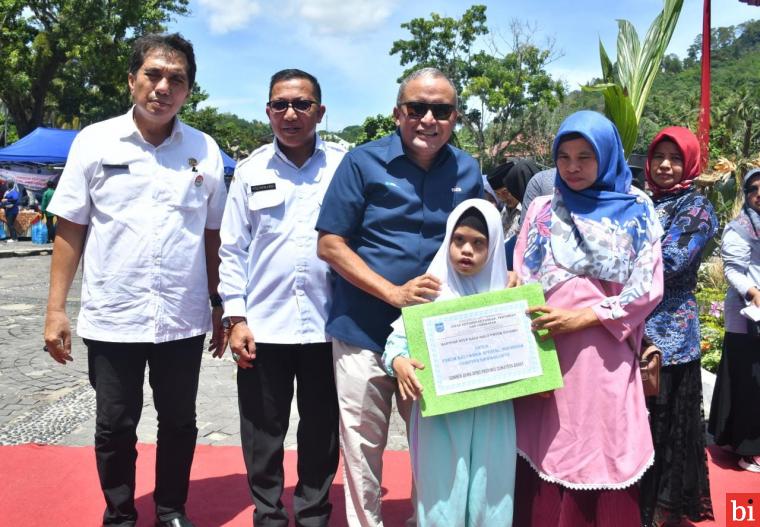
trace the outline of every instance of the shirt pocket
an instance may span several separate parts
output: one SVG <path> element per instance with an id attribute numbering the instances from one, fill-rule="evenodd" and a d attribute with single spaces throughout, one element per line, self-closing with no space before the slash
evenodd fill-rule
<path id="1" fill-rule="evenodd" d="M 179 209 L 194 210 L 202 207 L 208 198 L 208 188 L 206 184 L 206 178 L 200 172 L 187 172 L 180 175 L 176 188 L 172 194 L 171 205 Z"/>
<path id="2" fill-rule="evenodd" d="M 285 196 L 282 190 L 275 188 L 253 192 L 248 199 L 248 207 L 253 216 L 254 224 L 257 225 L 255 236 L 259 236 L 278 233 L 284 217 L 284 206 Z"/>
<path id="3" fill-rule="evenodd" d="M 129 163 L 122 160 L 103 160 L 98 170 L 95 171 L 89 183 L 90 198 L 97 207 L 107 210 L 109 214 L 122 210 L 130 204 L 141 201 L 147 193 L 145 182 L 132 168 Z"/>

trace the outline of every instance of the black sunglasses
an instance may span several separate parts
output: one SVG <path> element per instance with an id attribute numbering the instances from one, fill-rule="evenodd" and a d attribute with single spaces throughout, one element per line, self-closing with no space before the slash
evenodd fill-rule
<path id="1" fill-rule="evenodd" d="M 268 101 L 267 105 L 271 110 L 277 113 L 285 112 L 290 107 L 299 112 L 304 113 L 308 112 L 312 106 L 318 104 L 316 101 L 301 99 L 291 101 L 281 100 Z"/>
<path id="2" fill-rule="evenodd" d="M 745 194 L 750 195 L 760 192 L 760 185 L 754 184 L 756 185 L 748 185 L 744 187 L 744 190 Z"/>
<path id="3" fill-rule="evenodd" d="M 451 104 L 441 103 L 429 103 L 423 102 L 411 101 L 409 102 L 404 102 L 399 105 L 405 107 L 407 117 L 414 119 L 420 119 L 426 116 L 429 110 L 431 111 L 433 116 L 436 120 L 448 120 L 455 109 L 455 106 Z"/>

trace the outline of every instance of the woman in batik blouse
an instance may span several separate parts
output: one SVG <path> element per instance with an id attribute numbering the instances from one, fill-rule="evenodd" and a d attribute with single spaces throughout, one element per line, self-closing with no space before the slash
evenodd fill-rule
<path id="1" fill-rule="evenodd" d="M 662 238 L 663 267 L 665 284 L 663 300 L 646 321 L 646 335 L 662 352 L 660 394 L 647 400 L 655 452 L 655 463 L 642 480 L 641 491 L 642 518 L 645 525 L 679 525 L 684 517 L 697 521 L 713 518 L 705 449 L 700 356 L 701 348 L 698 306 L 694 293 L 697 283 L 697 274 L 705 247 L 718 229 L 718 220 L 708 199 L 697 192 L 694 182 L 700 171 L 700 145 L 694 134 L 684 127 L 667 127 L 656 135 L 649 148 L 645 175 L 664 234 Z"/>

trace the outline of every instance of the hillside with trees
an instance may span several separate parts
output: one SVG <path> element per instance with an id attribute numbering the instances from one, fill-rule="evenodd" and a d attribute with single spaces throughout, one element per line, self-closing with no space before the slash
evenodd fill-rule
<path id="1" fill-rule="evenodd" d="M 760 149 L 760 21 L 752 20 L 736 26 L 713 28 L 711 37 L 712 59 L 712 125 L 710 151 L 712 160 L 721 156 L 735 159 L 753 157 Z M 687 126 L 695 130 L 699 112 L 701 35 L 699 35 L 682 60 L 671 54 L 663 64 L 661 74 L 657 77 L 643 120 L 638 145 L 639 149 L 644 148 L 647 142 L 660 127 L 669 124 Z"/>

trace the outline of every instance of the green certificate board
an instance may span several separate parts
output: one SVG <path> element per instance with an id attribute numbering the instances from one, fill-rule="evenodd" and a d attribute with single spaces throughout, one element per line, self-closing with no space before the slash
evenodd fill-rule
<path id="1" fill-rule="evenodd" d="M 424 417 L 449 413 L 555 389 L 564 386 L 553 339 L 539 340 L 530 329 L 530 317 L 523 313 L 528 306 L 543 305 L 545 301 L 542 289 L 538 283 L 518 287 L 403 308 L 402 313 L 410 354 L 425 365 L 425 369 L 416 372 L 424 391 L 419 406 Z"/>

